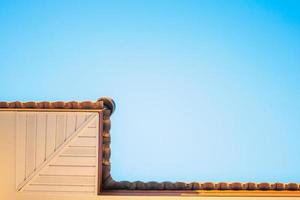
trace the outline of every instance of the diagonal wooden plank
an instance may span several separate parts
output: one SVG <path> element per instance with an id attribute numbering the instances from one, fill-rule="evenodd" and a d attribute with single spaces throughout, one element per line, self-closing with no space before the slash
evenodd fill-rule
<path id="1" fill-rule="evenodd" d="M 20 113 L 17 113 L 16 116 L 16 188 L 19 188 L 19 186 L 26 178 L 25 172 L 26 156 L 26 131 L 26 113 L 24 112 Z"/>

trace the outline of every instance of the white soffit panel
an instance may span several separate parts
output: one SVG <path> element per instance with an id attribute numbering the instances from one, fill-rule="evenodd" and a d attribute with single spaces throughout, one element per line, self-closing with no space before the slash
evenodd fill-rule
<path id="1" fill-rule="evenodd" d="M 42 191 L 65 192 L 85 192 L 96 193 L 97 179 L 97 172 L 98 126 L 99 117 L 97 113 L 78 112 L 17 112 L 16 117 L 16 187 L 18 191 Z"/>

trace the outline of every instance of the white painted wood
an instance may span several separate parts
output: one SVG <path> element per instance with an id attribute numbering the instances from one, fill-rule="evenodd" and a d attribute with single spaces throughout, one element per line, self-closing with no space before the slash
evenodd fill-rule
<path id="1" fill-rule="evenodd" d="M 44 185 L 28 185 L 24 191 L 36 191 L 53 192 L 89 192 L 91 193 L 95 191 L 95 186 L 69 186 L 71 185 L 62 186 Z"/>
<path id="2" fill-rule="evenodd" d="M 47 185 L 94 185 L 94 183 L 95 177 L 93 176 L 37 176 L 35 180 L 34 179 L 34 184 Z"/>
<path id="3" fill-rule="evenodd" d="M 62 145 L 65 140 L 66 136 L 66 126 L 65 128 L 66 120 L 66 113 L 57 113 L 56 116 L 56 143 L 55 141 L 56 147 L 54 148 L 58 148 L 61 144 Z"/>
<path id="4" fill-rule="evenodd" d="M 21 136 L 23 135 L 24 144 L 22 148 L 16 151 L 21 161 L 22 152 L 25 152 L 23 156 L 24 170 L 19 172 L 17 180 L 22 191 L 59 191 L 90 192 L 96 193 L 97 177 L 97 140 L 98 131 L 97 122 L 95 128 L 90 128 L 98 119 L 98 114 L 92 113 L 77 113 L 49 112 L 45 113 L 41 112 L 29 112 L 24 115 L 17 115 L 17 131 L 19 135 L 18 144 L 22 142 Z M 68 133 L 71 129 L 75 133 Z M 23 180 L 26 174 L 27 179 Z M 72 118 L 77 120 L 72 122 Z M 77 128 L 75 131 L 75 124 Z M 21 167 L 17 169 L 19 171 Z"/>
<path id="5" fill-rule="evenodd" d="M 66 133 L 66 137 L 68 138 L 75 132 L 76 126 L 76 113 L 67 113 L 67 118 L 66 122 L 67 124 Z"/>
<path id="6" fill-rule="evenodd" d="M 36 168 L 36 145 L 37 132 L 36 125 L 36 113 L 31 112 L 28 112 L 27 115 L 27 126 L 26 133 L 27 131 L 26 155 L 26 167 L 25 165 L 26 171 L 26 177 L 28 177 Z"/>
<path id="7" fill-rule="evenodd" d="M 92 136 L 93 137 L 88 137 L 78 136 L 74 142 L 70 143 L 70 145 L 68 146 L 73 147 L 96 147 L 96 138 Z"/>
<path id="8" fill-rule="evenodd" d="M 89 120 L 87 119 L 93 115 L 95 114 L 93 113 L 85 113 L 85 120 Z"/>
<path id="9" fill-rule="evenodd" d="M 96 137 L 97 133 L 97 129 L 95 128 L 89 127 L 81 134 L 79 135 L 84 136 L 92 136 Z"/>
<path id="10" fill-rule="evenodd" d="M 94 183 L 96 187 L 94 188 L 97 188 L 99 182 L 98 177 L 99 161 L 98 163 L 99 159 L 98 161 L 99 155 L 99 113 L 95 113 L 94 116 L 95 114 L 95 119 L 93 120 L 92 125 L 95 126 L 94 132 L 96 136 L 95 140 L 96 150 L 96 176 L 95 181 Z M 90 124 L 87 129 L 84 130 L 88 131 L 90 131 L 88 130 L 92 128 L 88 128 L 92 126 Z M 95 194 L 97 194 L 97 189 L 95 189 Z"/>
<path id="11" fill-rule="evenodd" d="M 85 166 L 90 166 L 95 165 L 95 164 L 97 161 L 96 157 L 66 157 L 59 156 L 53 163 L 53 164 L 58 165 L 66 165 Z"/>
<path id="12" fill-rule="evenodd" d="M 90 125 L 89 127 L 92 128 L 94 128 L 98 126 L 99 121 L 97 120 L 95 120 L 99 118 L 97 117 Z M 98 116 L 98 113 L 95 113 L 97 114 L 93 114 L 96 115 Z"/>
<path id="13" fill-rule="evenodd" d="M 86 113 L 82 112 L 78 112 L 76 115 L 76 128 L 77 130 L 86 119 Z"/>
<path id="14" fill-rule="evenodd" d="M 53 153 L 54 153 L 56 145 L 56 113 L 47 113 L 47 124 L 46 141 L 46 159 Z"/>
<path id="15" fill-rule="evenodd" d="M 16 114 L 16 185 L 18 190 L 19 186 L 24 180 L 26 176 L 25 173 L 26 153 L 26 114 L 25 112 L 21 112 Z"/>
<path id="16" fill-rule="evenodd" d="M 96 148 L 92 148 L 80 147 L 68 147 L 70 148 L 65 149 L 62 154 L 62 155 L 77 156 L 96 156 Z"/>
<path id="17" fill-rule="evenodd" d="M 36 126 L 37 130 L 37 135 L 36 142 L 37 140 L 36 147 L 36 167 L 39 167 L 46 159 L 46 113 L 40 112 L 35 114 L 37 115 L 37 122 Z"/>
<path id="18" fill-rule="evenodd" d="M 40 174 L 43 175 L 74 175 L 72 176 L 81 175 L 95 175 L 96 171 L 96 167 L 87 167 L 83 166 L 77 167 L 74 166 L 70 167 L 64 166 L 53 166 L 51 165 L 49 166 L 43 170 L 42 170 Z"/>

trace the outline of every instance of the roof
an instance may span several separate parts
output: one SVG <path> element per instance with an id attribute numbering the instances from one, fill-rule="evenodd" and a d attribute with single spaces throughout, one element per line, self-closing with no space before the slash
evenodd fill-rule
<path id="1" fill-rule="evenodd" d="M 24 102 L 16 101 L 10 102 L 4 101 L 0 101 L 0 109 L 3 110 L 12 110 L 16 109 L 20 110 L 25 109 L 56 109 L 71 109 L 78 110 L 82 109 L 87 110 L 99 110 L 107 108 L 113 112 L 115 108 L 115 104 L 113 100 L 111 98 L 107 97 L 102 97 L 95 101 L 67 101 L 69 102 L 61 101 L 39 101 L 41 102 L 34 101 Z"/>

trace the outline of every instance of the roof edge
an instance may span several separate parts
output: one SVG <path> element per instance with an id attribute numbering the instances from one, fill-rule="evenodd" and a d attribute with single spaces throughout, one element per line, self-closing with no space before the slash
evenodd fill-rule
<path id="1" fill-rule="evenodd" d="M 112 113 L 113 113 L 116 108 L 116 105 L 113 99 L 109 97 L 101 97 L 96 101 L 101 102 L 103 102 L 104 108 L 106 108 L 110 110 L 112 115 Z"/>
<path id="2" fill-rule="evenodd" d="M 20 110 L 24 109 L 24 110 L 29 109 L 36 110 L 34 109 L 41 110 L 45 109 L 52 110 L 61 110 L 65 109 L 72 110 L 99 110 L 107 108 L 108 109 L 109 109 L 112 114 L 115 109 L 115 104 L 113 100 L 111 98 L 107 97 L 102 97 L 95 101 L 52 101 L 54 102 L 48 101 L 30 101 L 26 102 L 14 101 L 10 102 L 6 101 L 0 101 L 0 109 L 3 110 Z"/>

